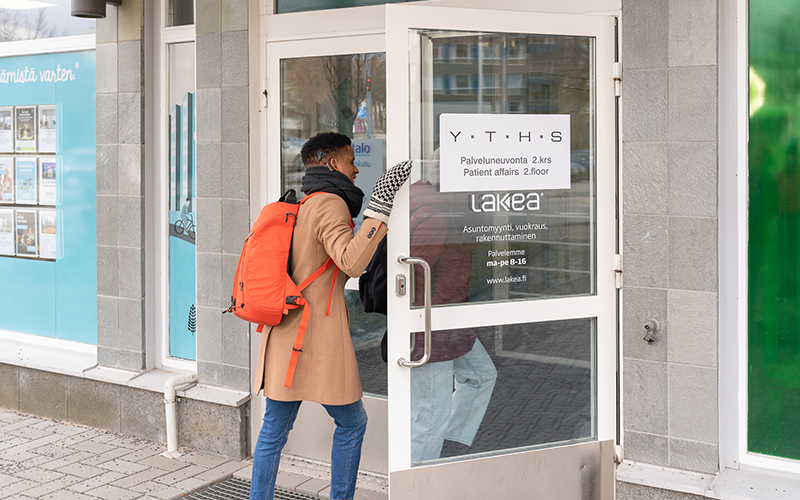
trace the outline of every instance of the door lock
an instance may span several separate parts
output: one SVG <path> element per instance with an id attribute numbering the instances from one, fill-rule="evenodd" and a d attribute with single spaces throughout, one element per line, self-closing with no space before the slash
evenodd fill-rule
<path id="1" fill-rule="evenodd" d="M 398 274 L 396 277 L 396 296 L 404 296 L 406 293 L 406 276 L 402 274 Z"/>

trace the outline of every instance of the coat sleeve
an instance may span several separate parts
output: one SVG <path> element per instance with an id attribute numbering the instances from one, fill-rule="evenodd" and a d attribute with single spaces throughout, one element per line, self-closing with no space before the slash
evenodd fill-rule
<path id="1" fill-rule="evenodd" d="M 353 230 L 350 225 L 351 218 L 346 203 L 337 196 L 320 196 L 315 213 L 315 234 L 324 247 L 326 252 L 332 259 L 337 267 L 350 277 L 357 277 L 361 275 L 373 256 L 378 244 L 388 231 L 387 227 L 379 220 L 369 218 L 365 219 L 359 231 L 354 235 Z"/>

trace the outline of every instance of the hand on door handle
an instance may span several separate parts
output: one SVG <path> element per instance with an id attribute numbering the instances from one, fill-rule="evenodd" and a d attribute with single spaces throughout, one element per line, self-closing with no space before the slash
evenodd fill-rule
<path id="1" fill-rule="evenodd" d="M 417 264 L 422 266 L 424 271 L 424 312 L 425 310 L 424 324 L 425 329 L 424 336 L 424 353 L 421 359 L 417 361 L 407 361 L 402 357 L 398 359 L 398 365 L 402 367 L 413 368 L 420 367 L 427 363 L 430 358 L 431 344 L 431 270 L 430 266 L 424 259 L 416 257 L 408 257 L 398 256 L 398 262 L 411 265 Z"/>

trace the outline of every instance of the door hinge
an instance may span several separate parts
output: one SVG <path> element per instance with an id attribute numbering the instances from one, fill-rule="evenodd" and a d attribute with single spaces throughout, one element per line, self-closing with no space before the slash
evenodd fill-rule
<path id="1" fill-rule="evenodd" d="M 615 283 L 615 289 L 622 289 L 623 279 L 623 275 L 622 256 L 619 254 L 615 254 L 614 259 Z"/>
<path id="2" fill-rule="evenodd" d="M 264 89 L 262 94 L 263 96 L 262 103 L 262 107 L 267 109 L 268 105 L 268 81 L 266 78 L 263 82 L 263 87 Z"/>
<path id="3" fill-rule="evenodd" d="M 616 97 L 620 97 L 622 90 L 622 70 L 620 62 L 614 62 L 613 65 L 614 92 Z"/>

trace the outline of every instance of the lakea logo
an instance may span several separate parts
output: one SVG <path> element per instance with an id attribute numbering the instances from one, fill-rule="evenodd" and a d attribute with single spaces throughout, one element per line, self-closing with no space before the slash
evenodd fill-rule
<path id="1" fill-rule="evenodd" d="M 509 212 L 538 211 L 540 208 L 540 193 L 488 193 L 484 194 L 470 194 L 470 209 L 474 212 Z"/>

